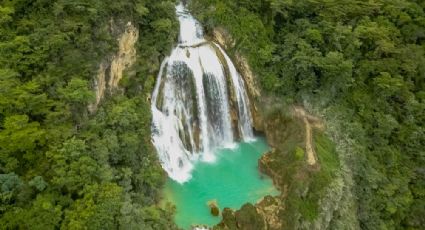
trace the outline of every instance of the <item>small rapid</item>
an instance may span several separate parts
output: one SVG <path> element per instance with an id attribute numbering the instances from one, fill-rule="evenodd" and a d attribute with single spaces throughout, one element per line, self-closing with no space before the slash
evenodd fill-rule
<path id="1" fill-rule="evenodd" d="M 248 141 L 254 138 L 252 126 L 249 98 L 245 88 L 245 83 L 229 57 L 219 45 L 204 39 L 202 27 L 198 21 L 191 15 L 182 3 L 176 6 L 176 11 L 180 25 L 180 32 L 178 44 L 167 58 L 163 61 L 152 96 L 152 103 L 151 108 L 153 116 L 152 125 L 152 141 L 157 150 L 162 166 L 171 178 L 179 183 L 187 182 L 190 178 L 195 162 L 199 160 L 213 162 L 216 157 L 214 153 L 214 149 L 230 146 L 236 141 Z"/>

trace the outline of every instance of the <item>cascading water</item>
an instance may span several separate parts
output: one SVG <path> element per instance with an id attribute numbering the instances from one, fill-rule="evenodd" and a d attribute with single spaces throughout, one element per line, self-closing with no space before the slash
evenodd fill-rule
<path id="1" fill-rule="evenodd" d="M 163 62 L 160 70 L 152 97 L 152 141 L 158 152 L 163 167 L 170 177 L 177 182 L 182 183 L 190 179 L 194 161 L 200 159 L 206 161 L 214 161 L 213 148 L 231 145 L 237 139 L 248 140 L 253 139 L 252 122 L 249 101 L 243 80 L 230 59 L 220 46 L 204 39 L 201 25 L 190 14 L 183 4 L 179 4 L 176 8 L 180 26 L 179 44 Z"/>

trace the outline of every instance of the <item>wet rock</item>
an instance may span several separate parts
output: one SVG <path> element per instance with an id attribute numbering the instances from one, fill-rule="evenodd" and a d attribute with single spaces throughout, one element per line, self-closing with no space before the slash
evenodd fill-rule
<path id="1" fill-rule="evenodd" d="M 164 96 L 163 92 L 165 84 L 165 80 L 166 82 L 164 75 L 161 79 L 161 81 L 159 89 L 158 97 L 156 102 L 156 106 L 158 110 L 162 111 L 163 104 L 164 100 Z"/>
<path id="2" fill-rule="evenodd" d="M 244 57 L 240 54 L 236 53 L 235 56 L 235 60 L 236 66 L 238 70 L 241 74 L 245 82 L 248 89 L 249 94 L 254 98 L 257 98 L 261 96 L 261 92 L 259 88 L 259 86 L 256 81 L 256 77 L 252 71 L 245 57 Z"/>
<path id="3" fill-rule="evenodd" d="M 213 200 L 208 202 L 208 207 L 209 205 L 211 215 L 215 216 L 219 216 L 220 212 L 220 210 L 216 201 L 217 200 Z"/>
<path id="4" fill-rule="evenodd" d="M 281 176 L 270 166 L 275 165 L 276 165 L 276 161 L 275 163 L 274 160 L 271 156 L 271 154 L 274 154 L 276 150 L 274 148 L 268 152 L 261 157 L 258 161 L 258 163 L 259 171 L 271 177 L 273 181 L 273 183 L 277 188 L 281 183 Z"/>
<path id="5" fill-rule="evenodd" d="M 258 83 L 255 81 L 256 77 L 251 70 L 247 61 L 240 53 L 236 53 L 232 59 L 234 59 L 235 66 L 238 71 L 241 75 L 246 85 L 248 96 L 250 100 L 251 104 L 251 113 L 253 120 L 254 130 L 261 132 L 265 131 L 264 130 L 262 117 L 257 105 L 256 106 L 255 100 L 261 96 L 261 92 Z M 226 50 L 234 47 L 235 43 L 231 36 L 225 29 L 220 27 L 215 27 L 212 32 L 212 39 L 222 47 Z M 232 102 L 236 101 L 236 97 L 233 92 L 229 91 L 229 98 L 231 108 L 232 106 Z"/>
<path id="6" fill-rule="evenodd" d="M 195 146 L 194 147 L 194 151 L 197 152 L 201 151 L 201 147 L 200 138 L 201 132 L 200 128 L 198 124 L 198 123 L 197 119 L 193 124 L 192 130 L 194 138 L 194 142 Z"/>
<path id="7" fill-rule="evenodd" d="M 228 98 L 231 121 L 231 122 L 233 133 L 235 140 L 239 140 L 241 135 L 240 133 L 239 126 L 239 122 L 238 105 L 237 98 L 234 85 L 233 86 L 233 82 L 231 79 L 231 75 L 228 64 L 227 63 L 223 54 L 219 49 L 218 47 L 211 43 L 211 47 L 213 47 L 223 67 L 224 73 L 225 74 Z M 219 44 L 223 46 L 223 45 L 218 42 Z"/>
<path id="8" fill-rule="evenodd" d="M 231 48 L 235 46 L 235 42 L 230 35 L 224 28 L 221 27 L 217 27 L 213 29 L 212 34 L 213 40 L 221 46 L 226 49 L 227 49 Z"/>
<path id="9" fill-rule="evenodd" d="M 281 199 L 278 198 L 280 197 L 266 196 L 256 205 L 256 209 L 258 214 L 263 217 L 265 227 L 267 225 L 266 229 L 273 230 L 277 230 L 282 228 L 282 223 L 279 217 L 279 214 L 282 209 L 283 211 L 283 207 Z"/>
<path id="10" fill-rule="evenodd" d="M 220 229 L 235 229 L 237 224 L 236 221 L 235 214 L 233 210 L 229 208 L 224 208 L 222 214 L 222 221 L 217 225 L 219 228 Z"/>
<path id="11" fill-rule="evenodd" d="M 235 216 L 238 230 L 239 229 L 250 230 L 261 230 L 266 229 L 266 225 L 264 223 L 263 219 L 264 217 L 260 215 L 254 205 L 253 205 L 249 203 L 245 203 L 241 208 L 241 209 L 235 212 Z"/>

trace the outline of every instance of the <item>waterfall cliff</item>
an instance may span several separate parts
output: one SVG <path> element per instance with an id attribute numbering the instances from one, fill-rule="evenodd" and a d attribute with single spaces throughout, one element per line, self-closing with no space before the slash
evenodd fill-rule
<path id="1" fill-rule="evenodd" d="M 190 14 L 182 3 L 175 7 L 180 25 L 179 43 L 169 56 L 163 60 L 152 97 L 152 141 L 157 150 L 162 166 L 172 179 L 182 183 L 190 179 L 195 160 L 214 161 L 214 148 L 230 146 L 235 140 L 248 140 L 253 138 L 252 121 L 250 110 L 249 98 L 246 91 L 244 82 L 231 60 L 220 46 L 204 39 L 202 27 Z"/>

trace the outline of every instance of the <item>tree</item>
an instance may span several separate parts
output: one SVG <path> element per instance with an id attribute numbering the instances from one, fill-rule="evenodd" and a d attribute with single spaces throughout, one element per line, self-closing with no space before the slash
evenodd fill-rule
<path id="1" fill-rule="evenodd" d="M 33 163 L 35 163 L 36 158 L 40 156 L 37 155 L 37 149 L 45 144 L 45 131 L 40 128 L 40 124 L 37 122 L 30 122 L 28 116 L 24 115 L 13 115 L 15 116 L 6 117 L 4 123 L 4 129 L 0 131 L 0 153 L 2 165 L 1 171 L 6 172 L 11 172 L 19 167 L 19 161 L 23 158 Z"/>

